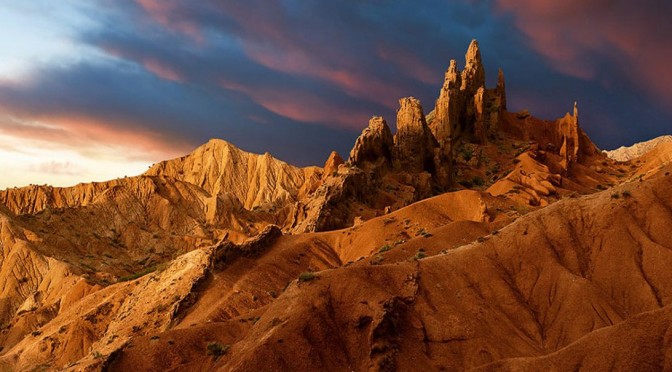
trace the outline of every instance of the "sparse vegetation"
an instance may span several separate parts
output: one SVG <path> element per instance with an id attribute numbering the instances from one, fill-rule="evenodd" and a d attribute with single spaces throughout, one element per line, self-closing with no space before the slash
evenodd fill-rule
<path id="1" fill-rule="evenodd" d="M 383 246 L 379 249 L 378 253 L 383 253 L 388 251 L 392 248 L 387 244 Z"/>
<path id="2" fill-rule="evenodd" d="M 471 182 L 472 182 L 472 184 L 478 187 L 479 187 L 483 186 L 485 182 L 484 182 L 483 178 L 477 176 L 473 178 Z"/>
<path id="3" fill-rule="evenodd" d="M 149 267 L 139 272 L 125 276 L 120 277 L 117 281 L 118 282 L 122 282 L 134 280 L 146 275 L 152 273 L 156 271 L 162 271 L 165 269 L 165 265 L 157 265 L 155 266 Z"/>
<path id="4" fill-rule="evenodd" d="M 611 195 L 611 198 L 614 199 L 619 199 L 620 197 L 621 196 L 617 193 L 615 193 Z"/>
<path id="5" fill-rule="evenodd" d="M 625 198 L 630 198 L 632 195 L 630 191 L 628 190 L 626 190 L 622 192 L 622 196 Z"/>
<path id="6" fill-rule="evenodd" d="M 317 278 L 316 274 L 312 272 L 308 271 L 309 272 L 304 272 L 300 274 L 298 278 L 299 282 L 306 282 L 311 281 Z"/>
<path id="7" fill-rule="evenodd" d="M 424 249 L 419 249 L 417 253 L 411 258 L 414 260 L 418 260 L 427 257 L 426 252 L 425 254 Z"/>
<path id="8" fill-rule="evenodd" d="M 461 149 L 461 155 L 465 161 L 470 161 L 473 156 L 473 150 L 469 148 L 465 147 Z"/>
<path id="9" fill-rule="evenodd" d="M 370 265 L 380 265 L 384 261 L 384 257 L 381 255 L 377 255 L 372 259 L 369 261 Z"/>
<path id="10" fill-rule="evenodd" d="M 228 351 L 230 347 L 230 345 L 222 344 L 218 342 L 209 342 L 207 345 L 207 354 L 212 356 L 216 359 L 223 355 L 225 355 Z"/>

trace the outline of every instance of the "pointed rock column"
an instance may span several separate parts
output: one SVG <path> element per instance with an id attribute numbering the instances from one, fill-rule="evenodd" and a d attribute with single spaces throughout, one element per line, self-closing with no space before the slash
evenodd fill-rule
<path id="1" fill-rule="evenodd" d="M 497 95 L 499 98 L 499 103 L 500 111 L 506 111 L 507 109 L 506 92 L 506 88 L 504 74 L 502 69 L 500 68 L 498 71 L 498 80 L 496 90 Z"/>
<path id="2" fill-rule="evenodd" d="M 464 98 L 464 113 L 462 119 L 462 129 L 470 132 L 474 135 L 476 124 L 476 118 L 477 114 L 476 103 L 477 97 L 475 97 L 479 90 L 485 87 L 485 73 L 481 57 L 479 46 L 477 40 L 472 40 L 465 56 L 466 64 L 461 76 L 461 93 Z M 482 95 L 479 100 L 484 101 L 484 97 Z"/>
<path id="3" fill-rule="evenodd" d="M 476 93 L 478 89 L 485 86 L 485 72 L 481 57 L 479 46 L 477 40 L 472 40 L 465 56 L 466 64 L 461 77 L 461 90 L 464 91 L 467 96 L 472 96 Z"/>
<path id="4" fill-rule="evenodd" d="M 479 143 L 485 143 L 487 140 L 489 117 L 487 117 L 486 106 L 486 91 L 484 87 L 479 88 L 474 96 L 474 139 Z"/>
<path id="5" fill-rule="evenodd" d="M 459 123 L 461 107 L 461 97 L 460 93 L 461 81 L 460 73 L 457 68 L 457 64 L 455 60 L 451 60 L 450 65 L 445 74 L 445 79 L 435 106 L 435 117 L 430 125 L 430 129 L 445 154 L 449 156 L 451 149 L 451 143 L 453 136 L 460 128 Z"/>
<path id="6" fill-rule="evenodd" d="M 428 127 L 424 116 L 420 101 L 412 97 L 399 99 L 400 108 L 397 113 L 397 132 L 394 138 L 394 145 L 393 158 L 395 166 L 411 172 L 419 173 L 426 170 L 434 174 L 434 149 L 439 146 Z"/>
<path id="7" fill-rule="evenodd" d="M 571 173 L 573 164 L 579 161 L 580 144 L 579 133 L 578 107 L 575 101 L 573 115 L 567 113 L 559 122 L 560 133 L 563 139 L 561 148 L 559 153 L 562 158 L 561 165 L 566 176 Z"/>

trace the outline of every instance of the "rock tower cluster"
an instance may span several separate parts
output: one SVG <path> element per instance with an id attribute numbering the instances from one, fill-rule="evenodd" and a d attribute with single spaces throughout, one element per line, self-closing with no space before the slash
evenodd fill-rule
<path id="1" fill-rule="evenodd" d="M 429 172 L 438 187 L 447 187 L 451 180 L 453 152 L 453 144 L 458 138 L 477 143 L 485 143 L 488 139 L 488 135 L 494 133 L 501 114 L 506 108 L 505 85 L 503 71 L 499 71 L 497 87 L 492 89 L 485 88 L 485 72 L 478 43 L 473 39 L 465 56 L 465 68 L 459 72 L 456 60 L 451 60 L 441 89 L 433 111 L 425 117 L 420 101 L 412 97 L 400 98 L 397 114 L 397 132 L 393 137 L 385 120 L 380 117 L 373 117 L 368 126 L 357 140 L 350 154 L 349 164 L 365 169 L 383 165 L 412 173 Z"/>

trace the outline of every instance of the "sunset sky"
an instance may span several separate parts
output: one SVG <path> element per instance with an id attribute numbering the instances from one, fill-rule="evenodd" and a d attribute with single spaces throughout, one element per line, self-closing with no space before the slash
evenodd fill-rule
<path id="1" fill-rule="evenodd" d="M 509 111 L 527 108 L 536 116 L 553 119 L 561 116 L 579 101 L 581 125 L 600 148 L 610 149 L 672 132 L 672 21 L 672 4 L 667 0 L 626 1 L 602 0 L 570 0 L 340 1 L 286 1 L 71 0 L 0 1 L 0 188 L 36 184 L 66 185 L 140 174 L 153 162 L 179 156 L 214 137 L 225 139 L 248 151 L 265 152 L 297 165 L 322 164 L 333 148 L 345 156 L 371 115 L 382 115 L 393 125 L 399 97 L 414 96 L 422 100 L 426 113 L 432 109 L 450 59 L 457 59 L 461 67 L 469 40 L 478 38 L 487 72 L 488 86 L 495 86 L 497 67 L 503 68 L 507 80 Z"/>

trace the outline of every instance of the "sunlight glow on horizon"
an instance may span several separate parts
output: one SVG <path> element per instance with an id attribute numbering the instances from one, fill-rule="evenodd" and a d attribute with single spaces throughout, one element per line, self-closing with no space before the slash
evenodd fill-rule
<path id="1" fill-rule="evenodd" d="M 0 190 L 12 187 L 20 187 L 32 184 L 48 184 L 52 186 L 72 186 L 80 183 L 105 181 L 126 176 L 134 176 L 139 175 L 148 169 L 152 162 L 140 160 L 123 160 L 119 159 L 126 153 L 125 149 L 98 148 L 98 156 L 85 156 L 75 151 L 62 148 L 51 148 L 37 140 L 33 141 L 0 134 L 0 175 Z"/>

